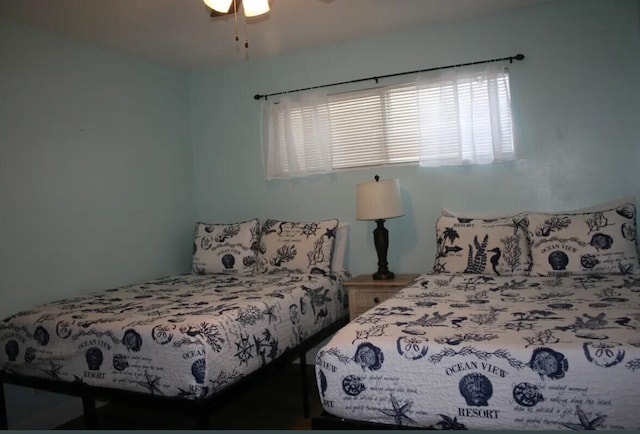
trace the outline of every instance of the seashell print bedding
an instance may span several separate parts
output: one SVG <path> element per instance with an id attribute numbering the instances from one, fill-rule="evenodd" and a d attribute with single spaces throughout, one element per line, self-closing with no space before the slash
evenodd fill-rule
<path id="1" fill-rule="evenodd" d="M 9 373 L 118 389 L 159 396 L 192 399 L 206 398 L 227 387 L 276 358 L 326 326 L 347 315 L 347 298 L 342 286 L 342 277 L 334 275 L 306 274 L 235 276 L 221 274 L 205 275 L 187 274 L 108 290 L 51 303 L 13 315 L 0 322 L 0 370 Z"/>
<path id="2" fill-rule="evenodd" d="M 316 357 L 316 376 L 323 406 L 328 413 L 346 419 L 397 425 L 442 429 L 575 430 L 608 429 L 640 429 L 640 275 L 585 275 L 544 277 L 455 274 L 425 274 L 395 296 L 354 319 L 321 348 Z"/>

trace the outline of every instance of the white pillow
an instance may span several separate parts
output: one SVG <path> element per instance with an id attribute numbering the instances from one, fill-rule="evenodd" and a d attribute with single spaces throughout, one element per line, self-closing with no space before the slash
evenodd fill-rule
<path id="1" fill-rule="evenodd" d="M 348 239 L 348 223 L 340 221 L 338 225 L 334 245 L 334 249 L 331 264 L 331 270 L 335 273 L 343 273 L 347 272 L 346 265 L 346 254 Z"/>
<path id="2" fill-rule="evenodd" d="M 490 220 L 473 219 L 441 216 L 438 220 L 436 226 L 437 248 L 436 257 L 433 269 L 433 273 L 463 273 L 505 275 L 519 275 L 526 274 L 530 265 L 529 252 L 527 237 L 527 223 L 526 218 L 515 217 Z"/>
<path id="3" fill-rule="evenodd" d="M 222 224 L 197 222 L 195 226 L 194 249 L 192 264 L 192 272 L 198 274 L 212 274 L 216 273 L 235 274 L 248 274 L 253 273 L 255 269 L 260 227 L 259 219 L 253 219 L 248 221 Z"/>
<path id="4" fill-rule="evenodd" d="M 290 272 L 327 274 L 331 272 L 332 257 L 338 225 L 338 219 L 313 222 L 290 222 L 268 219 L 262 225 L 259 251 L 257 259 L 257 270 L 262 273 Z"/>
<path id="5" fill-rule="evenodd" d="M 532 260 L 532 274 L 537 275 L 589 274 L 595 273 L 600 274 L 608 273 L 621 274 L 634 273 L 638 271 L 638 257 L 636 243 L 636 235 L 635 202 L 626 202 L 612 209 L 602 209 L 593 212 L 560 214 L 554 213 L 529 213 L 529 232 Z"/>

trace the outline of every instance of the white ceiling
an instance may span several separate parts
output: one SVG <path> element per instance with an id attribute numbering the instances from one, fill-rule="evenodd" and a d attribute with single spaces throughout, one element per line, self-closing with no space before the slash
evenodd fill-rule
<path id="1" fill-rule="evenodd" d="M 211 18 L 202 0 L 0 0 L 0 17 L 101 46 L 108 47 L 170 66 L 188 69 L 214 68 L 242 61 L 289 52 L 294 50 L 389 32 L 414 26 L 462 20 L 531 6 L 556 0 L 270 0 L 271 10 L 268 14 L 254 18 L 245 26 L 242 14 L 238 17 L 239 43 L 235 41 L 235 22 L 232 16 Z M 248 32 L 249 50 L 244 48 L 245 28 Z"/>

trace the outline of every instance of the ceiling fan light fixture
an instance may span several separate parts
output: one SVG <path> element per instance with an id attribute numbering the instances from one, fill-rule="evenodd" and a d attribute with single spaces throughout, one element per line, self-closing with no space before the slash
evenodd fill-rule
<path id="1" fill-rule="evenodd" d="M 243 0 L 244 13 L 246 17 L 252 17 L 261 15 L 270 11 L 268 0 Z"/>
<path id="2" fill-rule="evenodd" d="M 206 5 L 212 9 L 220 13 L 224 14 L 229 12 L 231 8 L 231 5 L 233 0 L 203 0 Z"/>

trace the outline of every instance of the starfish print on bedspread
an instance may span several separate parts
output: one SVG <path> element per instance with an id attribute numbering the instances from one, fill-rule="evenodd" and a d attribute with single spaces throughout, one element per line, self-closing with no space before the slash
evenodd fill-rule
<path id="1" fill-rule="evenodd" d="M 589 419 L 579 405 L 576 405 L 576 413 L 579 419 L 579 424 L 573 423 L 562 423 L 562 425 L 572 430 L 594 430 L 601 425 L 604 420 L 607 416 L 606 415 L 602 415 L 590 420 Z"/>
<path id="2" fill-rule="evenodd" d="M 411 408 L 414 402 L 410 400 L 402 405 L 400 405 L 395 397 L 391 393 L 390 395 L 391 403 L 394 408 L 388 409 L 379 409 L 382 413 L 388 416 L 393 417 L 396 425 L 401 426 L 403 425 L 403 421 L 415 422 L 408 416 L 406 414 Z"/>
<path id="3" fill-rule="evenodd" d="M 50 369 L 46 369 L 40 368 L 41 372 L 42 371 L 48 375 L 52 378 L 57 380 L 60 379 L 60 378 L 58 374 L 63 365 L 54 363 L 52 359 L 48 360 L 50 364 Z"/>
<path id="4" fill-rule="evenodd" d="M 464 424 L 457 421 L 457 417 L 452 418 L 448 416 L 443 414 L 438 415 L 443 419 L 434 425 L 440 426 L 442 430 L 467 430 L 466 426 Z"/>
<path id="5" fill-rule="evenodd" d="M 276 314 L 273 310 L 278 306 L 274 305 L 269 306 L 269 305 L 265 303 L 265 310 L 262 311 L 263 314 L 267 316 L 268 320 L 268 323 L 271 324 L 273 320 L 275 322 L 277 318 L 276 319 Z"/>
<path id="6" fill-rule="evenodd" d="M 143 387 L 147 388 L 150 394 L 154 395 L 157 393 L 162 395 L 163 394 L 158 385 L 160 378 L 159 376 L 153 376 L 149 374 L 147 370 L 145 370 L 145 381 L 135 381 L 135 383 Z"/>

